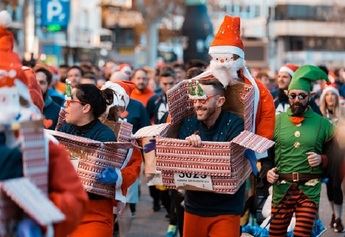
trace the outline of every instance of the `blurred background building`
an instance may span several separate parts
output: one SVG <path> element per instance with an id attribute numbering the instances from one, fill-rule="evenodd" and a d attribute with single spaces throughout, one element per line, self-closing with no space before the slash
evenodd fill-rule
<path id="1" fill-rule="evenodd" d="M 16 50 L 26 60 L 41 59 L 53 64 L 69 64 L 87 61 L 101 65 L 107 60 L 112 59 L 118 62 L 128 62 L 135 66 L 147 65 L 154 66 L 161 61 L 187 61 L 194 58 L 208 60 L 208 47 L 225 14 L 241 17 L 242 36 L 244 40 L 247 63 L 249 67 L 268 68 L 275 70 L 285 63 L 289 62 L 300 63 L 324 64 L 331 67 L 337 67 L 345 65 L 345 0 L 337 0 L 223 0 L 98 0 L 1 0 L 0 9 L 7 9 L 13 17 L 12 29 L 17 40 Z"/>

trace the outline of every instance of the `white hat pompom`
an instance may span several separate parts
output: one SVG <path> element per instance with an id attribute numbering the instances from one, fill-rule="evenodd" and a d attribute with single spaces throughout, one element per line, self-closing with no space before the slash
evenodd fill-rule
<path id="1" fill-rule="evenodd" d="M 3 11 L 0 11 L 0 27 L 3 27 L 8 28 L 11 24 L 12 22 L 10 14 L 5 10 L 1 10 Z"/>

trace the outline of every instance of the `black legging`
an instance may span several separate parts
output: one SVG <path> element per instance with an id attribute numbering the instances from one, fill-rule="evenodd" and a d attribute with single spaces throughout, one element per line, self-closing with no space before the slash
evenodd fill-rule
<path id="1" fill-rule="evenodd" d="M 335 179 L 330 177 L 326 185 L 327 189 L 327 194 L 329 201 L 334 202 L 334 204 L 338 205 L 342 205 L 343 201 L 343 195 L 341 187 L 341 181 Z"/>

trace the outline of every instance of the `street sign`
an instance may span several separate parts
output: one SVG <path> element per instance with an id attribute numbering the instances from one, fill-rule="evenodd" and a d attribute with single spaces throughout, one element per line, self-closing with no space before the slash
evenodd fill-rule
<path id="1" fill-rule="evenodd" d="M 51 29 L 54 31 L 62 30 L 67 28 L 69 19 L 70 11 L 70 0 L 42 0 L 41 2 L 42 18 L 42 26 L 47 27 L 48 30 Z"/>

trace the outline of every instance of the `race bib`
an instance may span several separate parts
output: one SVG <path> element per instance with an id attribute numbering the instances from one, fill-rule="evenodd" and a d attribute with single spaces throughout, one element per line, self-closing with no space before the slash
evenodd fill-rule
<path id="1" fill-rule="evenodd" d="M 212 179 L 211 181 L 211 176 L 206 175 L 194 174 L 174 173 L 174 181 L 177 188 L 189 186 L 193 188 L 199 189 L 212 191 L 213 190 Z"/>

